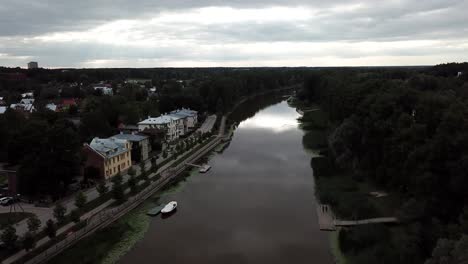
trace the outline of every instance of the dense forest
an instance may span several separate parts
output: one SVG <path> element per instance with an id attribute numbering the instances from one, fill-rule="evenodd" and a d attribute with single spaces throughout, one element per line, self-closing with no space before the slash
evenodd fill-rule
<path id="1" fill-rule="evenodd" d="M 265 91 L 302 83 L 304 74 L 308 70 L 304 68 L 254 68 L 156 69 L 43 69 L 27 70 L 16 68 L 0 68 L 0 96 L 5 106 L 21 101 L 21 93 L 33 91 L 35 101 L 34 105 L 37 111 L 26 115 L 10 108 L 4 114 L 0 114 L 0 163 L 4 163 L 18 170 L 20 192 L 27 196 L 52 195 L 55 199 L 65 194 L 70 184 L 79 176 L 82 159 L 80 154 L 83 143 L 88 142 L 94 137 L 107 137 L 117 134 L 119 125 L 133 125 L 149 116 L 156 116 L 183 107 L 196 110 L 202 115 L 206 113 L 222 113 L 228 110 L 243 97 Z M 75 99 L 79 104 L 61 112 L 51 112 L 44 105 L 70 98 Z M 109 84 L 115 93 L 111 96 L 95 90 L 93 85 Z M 157 93 L 151 92 L 151 88 L 156 88 Z"/>
<path id="2" fill-rule="evenodd" d="M 322 150 L 329 168 L 324 169 L 324 165 L 316 162 L 317 177 L 328 177 L 333 174 L 344 182 L 370 182 L 382 189 L 401 197 L 401 204 L 397 215 L 402 223 L 397 227 L 374 226 L 354 228 L 340 232 L 340 249 L 355 263 L 467 263 L 468 259 L 468 71 L 468 63 L 439 65 L 427 68 L 401 68 L 363 69 L 355 68 L 320 70 L 310 73 L 306 79 L 304 87 L 298 94 L 298 98 L 309 105 L 318 104 L 328 117 L 327 150 Z M 339 211 L 341 206 L 334 197 L 329 198 L 322 196 Z"/>

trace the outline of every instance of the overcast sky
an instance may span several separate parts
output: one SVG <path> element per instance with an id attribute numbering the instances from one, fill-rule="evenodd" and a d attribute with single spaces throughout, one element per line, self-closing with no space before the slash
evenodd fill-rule
<path id="1" fill-rule="evenodd" d="M 343 66 L 382 65 L 427 65 L 448 62 L 468 61 L 468 0 L 287 0 L 234 0 L 228 1 L 208 0 L 74 0 L 0 0 L 0 66 L 26 66 L 27 61 L 38 61 L 41 67 L 179 67 L 234 66 Z"/>

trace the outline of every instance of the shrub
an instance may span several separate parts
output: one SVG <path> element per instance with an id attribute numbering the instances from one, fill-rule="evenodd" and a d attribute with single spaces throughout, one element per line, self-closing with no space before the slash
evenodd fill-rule
<path id="1" fill-rule="evenodd" d="M 58 223 L 63 223 L 65 219 L 66 208 L 61 204 L 59 202 L 55 207 L 53 211 L 54 216 L 56 219 Z"/>
<path id="2" fill-rule="evenodd" d="M 29 217 L 27 221 L 27 224 L 29 232 L 35 233 L 40 227 L 41 226 L 41 222 L 36 215 L 32 215 L 34 216 Z"/>
<path id="3" fill-rule="evenodd" d="M 339 241 L 340 249 L 344 252 L 353 254 L 372 247 L 377 244 L 379 244 L 383 241 L 390 241 L 390 234 L 388 228 L 383 225 L 376 224 L 374 225 L 370 225 L 356 226 L 352 228 L 346 229 L 342 229 L 339 234 Z"/>
<path id="4" fill-rule="evenodd" d="M 76 209 L 74 210 L 70 213 L 70 220 L 74 222 L 75 223 L 81 222 L 80 221 L 80 214 L 79 210 Z"/>
<path id="5" fill-rule="evenodd" d="M 54 222 L 50 219 L 46 222 L 45 230 L 45 234 L 46 233 L 48 237 L 52 239 L 53 238 L 56 236 L 56 232 L 57 228 Z"/>
<path id="6" fill-rule="evenodd" d="M 128 171 L 128 174 L 132 176 L 135 176 L 136 175 L 136 171 L 131 167 Z"/>
<path id="7" fill-rule="evenodd" d="M 24 250 L 25 248 L 26 252 L 35 247 L 36 243 L 36 239 L 33 233 L 27 231 L 21 240 L 21 244 Z"/>
<path id="8" fill-rule="evenodd" d="M 87 202 L 87 198 L 85 194 L 81 191 L 79 192 L 78 192 L 75 198 L 75 206 L 80 209 L 81 209 L 85 206 Z"/>
<path id="9" fill-rule="evenodd" d="M 16 228 L 11 225 L 8 225 L 3 231 L 1 234 L 0 238 L 3 243 L 7 249 L 12 249 L 16 248 L 16 243 L 18 239 L 18 237 L 16 233 Z"/>
<path id="10" fill-rule="evenodd" d="M 96 187 L 96 189 L 98 192 L 100 196 L 101 196 L 105 195 L 108 191 L 108 186 L 106 186 L 106 182 L 105 181 L 101 181 Z"/>

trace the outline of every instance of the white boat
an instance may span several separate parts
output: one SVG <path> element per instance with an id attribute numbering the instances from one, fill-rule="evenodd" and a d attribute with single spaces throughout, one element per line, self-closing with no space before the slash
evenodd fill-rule
<path id="1" fill-rule="evenodd" d="M 173 211 L 177 206 L 177 202 L 173 201 L 170 202 L 166 205 L 165 206 L 160 212 L 163 213 L 169 213 Z"/>
<path id="2" fill-rule="evenodd" d="M 211 169 L 211 166 L 207 164 L 206 164 L 202 166 L 199 170 L 200 173 L 205 173 Z"/>

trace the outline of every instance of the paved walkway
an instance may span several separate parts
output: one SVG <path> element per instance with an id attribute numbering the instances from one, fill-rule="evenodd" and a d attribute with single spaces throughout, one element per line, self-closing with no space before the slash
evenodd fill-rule
<path id="1" fill-rule="evenodd" d="M 20 203 L 25 212 L 30 212 L 36 214 L 41 222 L 43 227 L 50 218 L 54 220 L 53 213 L 53 208 L 41 207 L 36 207 L 32 204 Z M 62 205 L 66 208 L 67 212 L 68 213 L 75 209 L 76 209 L 75 202 L 75 195 L 71 195 L 61 201 Z M 18 236 L 22 236 L 28 231 L 27 224 L 27 218 L 15 224 L 14 227 L 16 228 Z M 87 198 L 88 202 L 92 201 L 98 198 L 99 194 L 94 186 L 83 191 Z M 211 130 L 216 120 L 216 115 L 212 115 L 207 118 L 202 125 L 203 131 L 208 131 L 207 129 Z M 158 169 L 158 172 L 165 170 L 173 164 L 174 160 L 172 160 L 164 165 Z M 166 159 L 160 157 L 157 162 L 159 164 L 163 162 L 167 159 L 171 159 L 172 155 L 170 153 Z M 9 207 L 0 207 L 0 213 L 5 213 L 10 211 Z M 145 162 L 145 167 L 147 171 L 151 168 L 151 163 L 150 159 Z M 132 166 L 136 172 L 136 175 L 140 175 L 140 165 Z M 123 177 L 123 182 L 126 183 L 130 177 L 130 175 L 126 174 Z M 106 184 L 110 191 L 113 184 L 110 180 Z M 186 154 L 187 153 L 192 150 L 187 150 Z M 199 145 L 197 144 L 195 147 Z"/>
<path id="2" fill-rule="evenodd" d="M 91 217 L 104 209 L 114 202 L 114 201 L 115 200 L 111 199 L 110 200 L 92 210 L 84 214 L 80 217 L 81 220 L 85 220 Z M 9 264 L 14 262 L 21 258 L 29 252 L 24 251 L 26 250 L 22 250 L 7 259 L 2 262 L 2 264 Z M 66 232 L 70 229 L 76 224 L 72 222 L 63 226 L 57 230 L 56 234 L 59 235 Z M 38 247 L 45 244 L 50 241 L 50 237 L 45 237 L 36 242 L 36 247 Z M 69 235 L 73 235 L 73 233 L 69 233 Z"/>
<path id="3" fill-rule="evenodd" d="M 198 159 L 219 143 L 224 133 L 224 130 L 226 118 L 223 117 L 220 128 L 220 132 L 216 138 L 179 163 L 176 167 L 169 170 L 173 174 L 177 174 L 184 170 L 187 162 L 191 162 Z M 81 218 L 83 220 L 90 218 L 104 211 L 108 206 L 114 202 L 114 200 L 110 199 L 103 204 L 92 210 L 84 214 Z M 12 263 L 22 257 L 27 253 L 24 249 L 1 262 L 4 263 Z M 169 168 L 175 162 L 180 160 L 173 160 L 159 168 L 157 172 L 149 175 L 150 179 Z M 17 224 L 17 234 L 21 234 L 19 230 L 24 233 L 27 232 L 27 226 L 26 219 Z M 57 235 L 68 231 L 75 223 L 69 223 L 58 230 Z M 75 208 L 74 203 L 74 199 L 71 199 L 64 204 L 67 210 L 72 210 Z M 53 219 L 53 212 L 49 212 L 42 215 L 45 221 L 41 220 L 43 224 L 49 219 Z M 38 241 L 36 247 L 44 244 L 48 242 L 50 238 L 46 237 Z M 96 199 L 99 196 L 94 187 L 92 190 L 88 190 L 89 194 L 97 193 Z M 145 167 L 151 167 L 151 163 L 146 161 Z M 138 176 L 140 173 L 139 165 L 136 169 Z M 186 153 L 182 154 L 181 157 L 193 150 L 189 149 Z M 129 175 L 125 175 L 124 179 L 128 181 Z M 108 182 L 109 189 L 113 183 Z M 127 193 L 130 191 L 128 187 L 125 192 Z M 197 144 L 194 148 L 198 147 L 201 144 Z M 137 184 L 143 184 L 142 180 Z M 90 202 L 92 199 L 88 199 Z"/>

